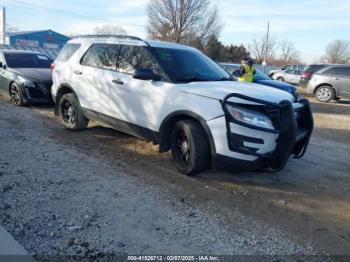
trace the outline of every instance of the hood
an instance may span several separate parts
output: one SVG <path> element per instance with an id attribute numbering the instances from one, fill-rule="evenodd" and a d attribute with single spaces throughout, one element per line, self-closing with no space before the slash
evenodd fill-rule
<path id="1" fill-rule="evenodd" d="M 281 90 L 287 91 L 288 92 L 292 94 L 294 94 L 295 93 L 297 89 L 292 85 L 284 82 L 273 80 L 260 80 L 256 82 L 259 84 L 264 85 L 277 88 Z"/>
<path id="2" fill-rule="evenodd" d="M 41 82 L 52 81 L 51 70 L 46 68 L 14 68 L 16 69 L 11 69 L 12 71 L 21 76 L 25 78 L 30 81 L 35 82 Z"/>
<path id="3" fill-rule="evenodd" d="M 236 93 L 251 97 L 257 99 L 259 99 L 275 103 L 279 103 L 283 100 L 287 100 L 293 103 L 293 96 L 287 92 L 274 88 L 257 84 L 251 83 L 246 83 L 234 81 L 219 81 L 217 82 L 193 82 L 188 84 L 184 84 L 180 85 L 180 89 L 185 92 L 210 98 L 221 100 L 227 95 L 231 93 Z"/>

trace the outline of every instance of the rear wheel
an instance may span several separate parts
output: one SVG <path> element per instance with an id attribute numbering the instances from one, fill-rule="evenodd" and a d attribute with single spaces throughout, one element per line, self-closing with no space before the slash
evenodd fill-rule
<path id="1" fill-rule="evenodd" d="M 177 122 L 171 134 L 171 150 L 173 159 L 178 170 L 182 173 L 188 175 L 193 175 L 202 171 L 208 167 L 210 163 L 210 146 L 206 134 L 201 126 L 198 122 L 190 120 L 185 120 Z"/>
<path id="2" fill-rule="evenodd" d="M 331 101 L 334 97 L 334 89 L 329 86 L 321 86 L 317 88 L 315 94 L 316 99 L 321 102 L 325 102 L 326 103 Z"/>
<path id="3" fill-rule="evenodd" d="M 78 131 L 86 128 L 88 124 L 89 120 L 85 117 L 80 106 L 78 99 L 75 94 L 71 93 L 67 93 L 62 96 L 59 102 L 59 112 L 64 124 L 66 128 L 71 130 Z"/>
<path id="4" fill-rule="evenodd" d="M 18 106 L 23 106 L 27 104 L 24 101 L 22 92 L 20 88 L 16 83 L 12 83 L 10 87 L 9 92 L 11 99 L 12 103 Z"/>
<path id="5" fill-rule="evenodd" d="M 283 77 L 278 77 L 277 80 L 283 82 L 285 81 Z"/>

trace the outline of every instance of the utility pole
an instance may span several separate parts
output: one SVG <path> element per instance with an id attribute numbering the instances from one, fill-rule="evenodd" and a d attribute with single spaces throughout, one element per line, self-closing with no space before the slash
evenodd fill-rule
<path id="1" fill-rule="evenodd" d="M 6 40 L 6 10 L 4 6 L 0 12 L 0 44 L 5 44 Z"/>
<path id="2" fill-rule="evenodd" d="M 267 58 L 268 46 L 269 38 L 270 24 L 268 21 L 267 30 L 266 39 L 264 45 L 265 45 L 264 56 L 264 60 L 262 66 L 263 64 L 264 69 L 264 73 L 266 73 L 265 70 L 266 72 Z"/>

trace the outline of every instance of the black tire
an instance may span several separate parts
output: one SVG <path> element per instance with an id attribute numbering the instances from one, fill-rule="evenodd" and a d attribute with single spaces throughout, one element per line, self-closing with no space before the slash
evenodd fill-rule
<path id="1" fill-rule="evenodd" d="M 283 77 L 278 77 L 277 80 L 282 82 L 286 82 L 285 81 Z"/>
<path id="2" fill-rule="evenodd" d="M 209 166 L 210 162 L 210 155 L 211 155 L 209 142 L 207 136 L 202 127 L 198 122 L 190 120 L 184 120 L 176 123 L 172 131 L 171 136 L 171 151 L 173 159 L 178 170 L 182 173 L 188 175 L 193 175 L 198 173 L 204 170 Z"/>
<path id="3" fill-rule="evenodd" d="M 315 92 L 315 98 L 320 102 L 328 103 L 329 102 L 334 99 L 335 95 L 334 90 L 332 87 L 323 85 L 317 88 Z"/>
<path id="4" fill-rule="evenodd" d="M 59 113 L 66 128 L 70 130 L 77 131 L 85 129 L 87 126 L 89 121 L 84 115 L 80 106 L 77 96 L 73 93 L 68 93 L 63 95 L 60 99 L 59 104 Z"/>
<path id="5" fill-rule="evenodd" d="M 12 103 L 18 106 L 24 106 L 27 104 L 24 101 L 22 92 L 20 88 L 16 83 L 12 83 L 10 86 L 9 91 L 9 93 Z"/>

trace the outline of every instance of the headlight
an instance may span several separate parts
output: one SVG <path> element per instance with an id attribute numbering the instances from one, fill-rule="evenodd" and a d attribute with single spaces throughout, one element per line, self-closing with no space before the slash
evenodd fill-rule
<path id="1" fill-rule="evenodd" d="M 233 118 L 238 121 L 241 122 L 251 125 L 264 128 L 270 129 L 274 129 L 271 119 L 266 115 L 264 113 L 244 108 L 236 106 L 227 105 L 227 107 L 228 111 Z"/>
<path id="2" fill-rule="evenodd" d="M 35 87 L 34 83 L 20 76 L 17 77 L 19 82 L 25 86 L 28 87 Z"/>

